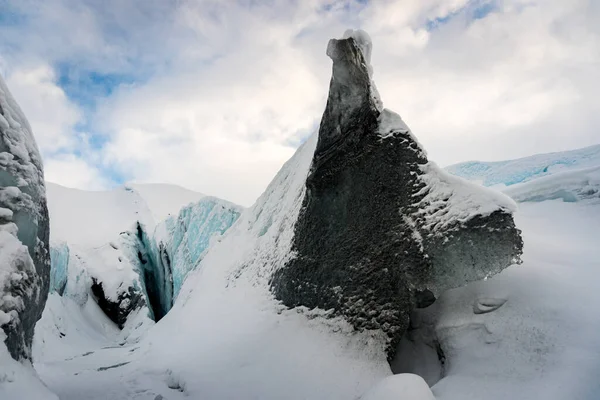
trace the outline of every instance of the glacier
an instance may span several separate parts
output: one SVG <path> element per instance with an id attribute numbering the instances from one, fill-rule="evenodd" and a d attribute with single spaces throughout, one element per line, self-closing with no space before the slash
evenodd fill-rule
<path id="1" fill-rule="evenodd" d="M 349 30 L 341 41 L 351 53 L 338 52 L 335 41 L 327 52 L 352 61 L 350 71 L 334 61 L 332 106 L 326 109 L 319 132 L 313 133 L 284 166 L 250 209 L 175 187 L 131 184 L 111 191 L 88 192 L 47 185 L 52 232 L 50 294 L 42 317 L 36 325 L 32 351 L 35 371 L 26 363 L 17 363 L 0 345 L 0 364 L 10 372 L 0 371 L 0 398 L 56 398 L 47 388 L 63 400 L 79 399 L 147 400 L 203 398 L 382 399 L 406 396 L 419 400 L 481 398 L 490 400 L 543 398 L 550 400 L 596 400 L 600 393 L 597 375 L 600 320 L 592 305 L 600 303 L 597 234 L 600 211 L 596 196 L 597 166 L 581 163 L 536 175 L 499 192 L 450 174 L 431 162 L 402 117 L 384 108 L 373 82 L 372 44 L 366 32 Z M 529 174 L 529 166 L 512 164 L 514 177 Z M 11 213 L 1 210 L 0 219 L 13 218 Z M 362 85 L 346 84 L 356 78 Z"/>

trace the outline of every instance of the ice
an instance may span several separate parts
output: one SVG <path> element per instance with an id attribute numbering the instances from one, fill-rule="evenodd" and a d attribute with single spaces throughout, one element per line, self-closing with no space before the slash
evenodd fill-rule
<path id="1" fill-rule="evenodd" d="M 154 239 L 157 247 L 164 242 L 171 262 L 173 279 L 173 296 L 176 298 L 188 273 L 195 268 L 213 240 L 218 240 L 233 224 L 238 219 L 243 207 L 212 197 L 206 197 L 199 201 L 182 208 L 178 216 L 169 218 L 164 222 L 164 226 L 157 227 Z"/>
<path id="2" fill-rule="evenodd" d="M 50 292 L 56 292 L 61 295 L 63 294 L 67 283 L 69 258 L 69 246 L 65 243 L 60 243 L 58 244 L 52 244 L 50 250 L 51 262 L 50 285 Z"/>
<path id="3" fill-rule="evenodd" d="M 370 86 L 371 96 L 376 106 L 380 111 L 383 110 L 383 104 L 381 100 L 381 97 L 373 80 L 373 68 L 371 64 L 372 42 L 370 35 L 365 31 L 361 29 L 347 29 L 343 35 L 343 39 L 351 38 L 355 40 L 363 56 L 370 79 Z"/>

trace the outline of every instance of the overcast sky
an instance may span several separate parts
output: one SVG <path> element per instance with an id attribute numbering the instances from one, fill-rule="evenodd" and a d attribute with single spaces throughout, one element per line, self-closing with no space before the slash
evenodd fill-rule
<path id="1" fill-rule="evenodd" d="M 536 153 L 565 150 L 600 143 L 600 1 L 594 0 L 377 0 L 225 0 L 0 0 L 0 72 L 30 121 L 44 157 L 46 180 L 81 189 L 106 189 L 127 181 L 172 183 L 250 206 L 297 147 L 317 128 L 325 104 L 332 64 L 325 52 L 328 39 L 341 36 L 346 28 L 362 28 L 372 36 L 374 77 L 385 106 L 400 114 L 427 150 L 430 158 L 443 166 L 472 159 L 493 160 L 516 158 Z"/>

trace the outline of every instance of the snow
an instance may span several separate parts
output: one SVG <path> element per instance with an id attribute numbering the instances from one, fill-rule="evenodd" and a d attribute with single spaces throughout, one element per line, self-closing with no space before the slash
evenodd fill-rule
<path id="1" fill-rule="evenodd" d="M 383 109 L 379 117 L 378 135 L 382 140 L 390 138 L 397 138 L 397 136 L 408 135 L 416 145 L 415 151 L 426 158 L 427 154 L 423 147 L 419 142 L 410 129 L 398 114 L 388 109 Z"/>
<path id="2" fill-rule="evenodd" d="M 420 177 L 426 186 L 417 195 L 425 194 L 424 198 L 420 201 L 418 214 L 422 215 L 426 221 L 425 227 L 433 232 L 452 226 L 456 222 L 463 223 L 478 215 L 486 216 L 497 210 L 502 210 L 508 212 L 515 212 L 517 208 L 515 202 L 505 195 L 494 190 L 486 188 L 446 172 L 431 161 L 421 167 L 424 174 Z"/>
<path id="3" fill-rule="evenodd" d="M 54 394 L 42 383 L 37 374 L 29 362 L 16 362 L 10 355 L 4 343 L 6 335 L 0 328 L 0 398 L 8 400 L 26 399 L 29 400 L 58 400 L 58 397 Z"/>
<path id="4" fill-rule="evenodd" d="M 408 373 L 389 376 L 378 383 L 375 387 L 368 391 L 365 395 L 361 397 L 361 400 L 400 400 L 404 399 L 409 400 L 436 400 L 426 382 L 418 375 Z"/>

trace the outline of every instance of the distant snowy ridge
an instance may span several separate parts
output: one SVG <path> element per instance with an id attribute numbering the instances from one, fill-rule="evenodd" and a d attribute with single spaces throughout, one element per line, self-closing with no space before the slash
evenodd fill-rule
<path id="1" fill-rule="evenodd" d="M 476 181 L 484 186 L 491 186 L 500 185 L 509 186 L 528 181 L 559 172 L 572 169 L 580 169 L 600 165 L 600 144 L 579 149 L 569 151 L 539 154 L 514 160 L 492 162 L 472 161 L 452 165 L 445 168 L 448 172 L 472 181 Z"/>
<path id="2" fill-rule="evenodd" d="M 559 199 L 569 202 L 590 199 L 600 199 L 600 144 L 576 150 L 536 155 L 520 159 L 496 162 L 468 162 L 455 165 L 445 168 L 448 172 L 487 186 L 494 186 L 518 202 L 526 202 Z"/>

